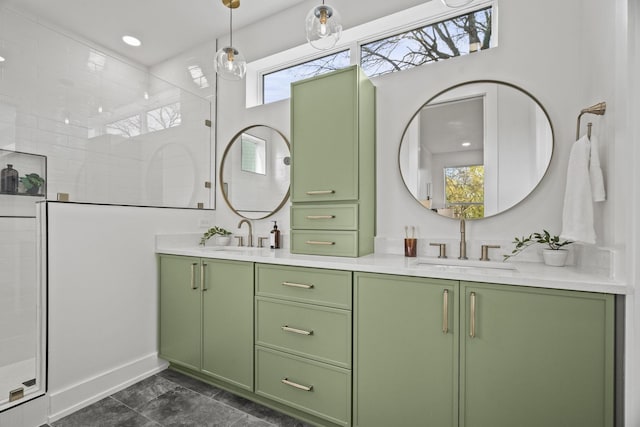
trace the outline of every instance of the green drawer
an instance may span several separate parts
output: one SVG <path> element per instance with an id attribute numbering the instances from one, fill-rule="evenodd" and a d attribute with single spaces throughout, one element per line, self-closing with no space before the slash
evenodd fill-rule
<path id="1" fill-rule="evenodd" d="M 298 230 L 291 230 L 291 252 L 297 254 L 320 255 L 327 256 L 358 257 L 358 231 L 320 231 Z"/>
<path id="2" fill-rule="evenodd" d="M 325 204 L 323 205 L 296 205 L 291 207 L 291 229 L 334 230 L 357 230 L 358 226 L 358 204 Z"/>
<path id="3" fill-rule="evenodd" d="M 352 304 L 352 271 L 331 270 L 302 267 L 283 266 L 266 264 L 256 264 L 256 295 L 278 298 L 283 298 L 295 301 L 324 305 L 351 310 Z"/>
<path id="4" fill-rule="evenodd" d="M 344 310 L 272 299 L 256 297 L 256 321 L 255 328 L 256 344 L 314 359 L 318 361 L 332 364 L 346 368 L 351 368 L 351 311 Z"/>
<path id="5" fill-rule="evenodd" d="M 350 425 L 351 415 L 351 371 L 261 347 L 256 347 L 256 374 L 255 389 L 257 394 L 306 412 L 340 425 Z"/>

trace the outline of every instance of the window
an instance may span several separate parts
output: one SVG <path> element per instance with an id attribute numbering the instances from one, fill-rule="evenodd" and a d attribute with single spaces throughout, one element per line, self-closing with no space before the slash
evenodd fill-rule
<path id="1" fill-rule="evenodd" d="M 114 135 L 118 135 L 127 138 L 133 137 L 137 136 L 141 134 L 141 124 L 140 115 L 137 114 L 105 125 L 105 130 L 106 134 Z"/>
<path id="2" fill-rule="evenodd" d="M 484 217 L 484 165 L 473 165 L 472 166 L 444 167 L 445 195 L 445 199 L 447 207 L 460 207 L 465 210 L 465 218 L 480 218 Z"/>
<path id="3" fill-rule="evenodd" d="M 495 0 L 475 0 L 471 7 L 464 9 L 452 10 L 439 1 L 426 2 L 367 23 L 344 30 L 338 48 L 342 50 L 300 64 L 301 58 L 314 58 L 319 53 L 306 44 L 248 63 L 246 101 L 247 107 L 273 102 L 290 97 L 290 84 L 295 81 L 338 69 L 358 63 L 369 77 L 373 77 L 408 69 L 427 63 L 444 60 L 497 46 L 497 26 L 495 10 Z"/>
<path id="4" fill-rule="evenodd" d="M 415 67 L 425 63 L 437 61 L 467 54 L 476 51 L 490 48 L 492 7 L 489 7 L 395 35 L 376 41 L 361 45 L 360 51 L 361 59 L 361 67 L 368 76 L 372 77 Z"/>
<path id="5" fill-rule="evenodd" d="M 290 97 L 290 83 L 307 78 L 316 76 L 347 67 L 350 63 L 350 53 L 348 49 L 340 52 L 329 55 L 263 75 L 263 103 L 269 103 L 288 98 Z"/>

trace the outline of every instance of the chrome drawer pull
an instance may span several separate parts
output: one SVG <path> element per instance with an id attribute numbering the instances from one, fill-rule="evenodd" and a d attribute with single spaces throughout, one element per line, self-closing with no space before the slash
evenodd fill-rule
<path id="1" fill-rule="evenodd" d="M 192 263 L 191 266 L 191 289 L 193 290 L 197 290 L 198 288 L 196 284 L 195 277 L 196 273 L 195 269 L 197 265 L 197 263 Z"/>
<path id="2" fill-rule="evenodd" d="M 282 282 L 282 284 L 283 286 L 299 288 L 307 289 L 311 289 L 314 288 L 314 285 L 306 284 L 302 284 L 290 282 Z"/>
<path id="3" fill-rule="evenodd" d="M 334 219 L 335 217 L 335 215 L 308 215 L 307 214 L 306 219 L 313 220 L 330 219 Z"/>
<path id="4" fill-rule="evenodd" d="M 281 381 L 282 383 L 301 390 L 307 391 L 311 391 L 313 390 L 313 386 L 305 386 L 288 380 L 288 378 L 283 378 Z"/>
<path id="5" fill-rule="evenodd" d="M 331 245 L 335 245 L 335 242 L 325 241 L 314 241 L 308 240 L 310 241 L 306 241 L 306 244 L 313 245 L 323 245 L 327 246 Z"/>
<path id="6" fill-rule="evenodd" d="M 308 336 L 313 334 L 313 330 L 309 331 L 290 327 L 287 325 L 285 325 L 280 328 L 284 331 Z"/>
<path id="7" fill-rule="evenodd" d="M 307 191 L 306 194 L 309 195 L 322 195 L 333 194 L 336 192 L 333 190 L 317 190 L 313 191 Z"/>

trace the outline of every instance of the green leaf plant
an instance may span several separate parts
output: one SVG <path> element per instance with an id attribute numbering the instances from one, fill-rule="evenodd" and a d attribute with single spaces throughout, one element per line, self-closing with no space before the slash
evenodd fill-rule
<path id="1" fill-rule="evenodd" d="M 226 236 L 233 234 L 229 231 L 223 228 L 216 226 L 214 226 L 205 232 L 202 237 L 200 241 L 200 245 L 204 246 L 207 240 L 215 235 Z"/>
<path id="2" fill-rule="evenodd" d="M 516 236 L 513 242 L 516 245 L 511 254 L 504 255 L 504 261 L 518 254 L 528 247 L 534 244 L 546 244 L 550 250 L 558 250 L 567 245 L 574 243 L 573 241 L 565 240 L 561 241 L 559 236 L 552 236 L 547 230 L 543 230 L 542 234 L 537 232 L 531 234 L 527 237 L 517 238 Z"/>

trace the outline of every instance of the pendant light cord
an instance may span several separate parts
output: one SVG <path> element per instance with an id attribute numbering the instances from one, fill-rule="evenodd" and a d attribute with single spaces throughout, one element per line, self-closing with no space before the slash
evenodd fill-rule
<path id="1" fill-rule="evenodd" d="M 233 10 L 230 3 L 229 9 L 230 11 L 230 47 L 234 48 L 233 47 L 232 30 L 232 10 Z"/>

